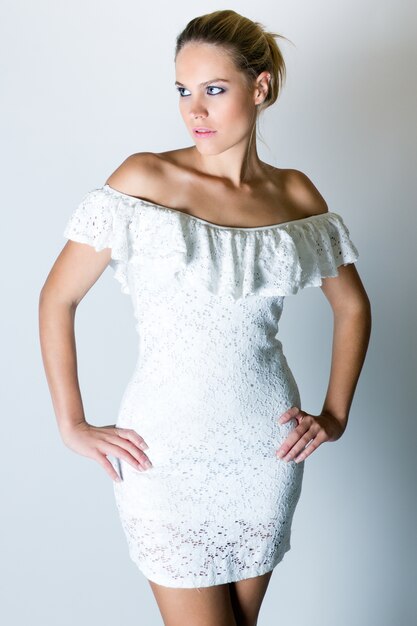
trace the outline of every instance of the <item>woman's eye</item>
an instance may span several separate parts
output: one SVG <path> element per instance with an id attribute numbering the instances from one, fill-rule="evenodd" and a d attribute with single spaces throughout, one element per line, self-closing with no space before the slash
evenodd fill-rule
<path id="1" fill-rule="evenodd" d="M 220 91 L 216 93 L 210 93 L 207 95 L 218 95 L 218 93 L 221 93 L 225 91 L 224 89 L 219 87 L 213 86 L 209 86 L 206 88 L 210 90 L 212 89 L 216 89 Z M 182 87 L 177 87 L 178 92 L 180 93 L 181 97 L 185 97 L 185 94 L 183 93 L 184 89 L 186 91 L 189 91 L 185 89 L 187 88 Z"/>
<path id="2" fill-rule="evenodd" d="M 209 86 L 208 89 L 217 89 L 221 91 L 219 92 L 223 92 L 224 90 L 224 89 L 214 86 Z M 211 95 L 218 95 L 216 94 L 208 94 Z"/>
<path id="3" fill-rule="evenodd" d="M 182 92 L 182 90 L 186 89 L 182 87 L 178 87 L 177 89 L 181 96 L 183 97 L 184 95 Z"/>

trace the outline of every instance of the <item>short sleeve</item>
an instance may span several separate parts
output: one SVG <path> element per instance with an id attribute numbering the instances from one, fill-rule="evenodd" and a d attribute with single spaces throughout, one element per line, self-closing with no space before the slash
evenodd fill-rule
<path id="1" fill-rule="evenodd" d="M 338 267 L 356 262 L 359 257 L 359 252 L 351 238 L 349 230 L 341 216 L 334 212 L 328 212 L 309 222 L 306 228 L 298 228 L 295 221 L 292 231 L 296 245 L 301 270 L 297 289 L 312 286 L 321 286 L 323 278 L 338 276 Z"/>
<path id="2" fill-rule="evenodd" d="M 129 207 L 119 201 L 105 192 L 102 187 L 86 193 L 69 218 L 63 232 L 65 238 L 92 246 L 97 252 L 107 248 L 111 248 L 111 258 L 109 263 L 113 270 L 115 279 L 120 283 L 122 293 L 130 294 L 128 270 L 129 252 L 128 227 L 129 221 Z"/>

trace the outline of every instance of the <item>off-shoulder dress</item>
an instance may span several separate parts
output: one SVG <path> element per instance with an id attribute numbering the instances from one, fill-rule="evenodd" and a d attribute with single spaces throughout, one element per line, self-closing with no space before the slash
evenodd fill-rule
<path id="1" fill-rule="evenodd" d="M 302 408 L 299 390 L 284 353 L 277 329 L 285 298 L 306 287 L 321 286 L 323 278 L 338 276 L 338 266 L 356 262 L 359 255 L 341 216 L 333 211 L 268 226 L 243 228 L 218 225 L 181 211 L 122 193 L 106 184 L 86 193 L 70 216 L 64 231 L 64 237 L 93 246 L 96 251 L 111 248 L 110 264 L 123 293 L 131 297 L 138 340 L 138 360 L 122 396 L 116 425 L 135 429 L 150 446 L 146 452 L 154 467 L 140 472 L 119 457 L 112 460 L 122 480 L 114 483 L 115 500 L 131 558 L 148 579 L 169 587 L 204 587 L 241 580 L 271 571 L 289 550 L 293 515 L 300 495 L 305 462 L 283 461 L 276 456 L 276 450 L 296 424 L 294 419 L 283 425 L 277 423 L 278 416 L 293 405 Z"/>

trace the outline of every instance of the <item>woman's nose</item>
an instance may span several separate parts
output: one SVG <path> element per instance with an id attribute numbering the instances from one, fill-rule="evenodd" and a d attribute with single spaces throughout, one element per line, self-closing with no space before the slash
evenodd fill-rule
<path id="1" fill-rule="evenodd" d="M 193 111 L 190 116 L 192 120 L 205 119 L 207 116 L 207 114 L 202 111 Z"/>
<path id="2" fill-rule="evenodd" d="M 191 104 L 189 112 L 191 117 L 193 118 L 202 117 L 206 117 L 208 113 L 206 107 L 201 103 L 195 102 Z"/>

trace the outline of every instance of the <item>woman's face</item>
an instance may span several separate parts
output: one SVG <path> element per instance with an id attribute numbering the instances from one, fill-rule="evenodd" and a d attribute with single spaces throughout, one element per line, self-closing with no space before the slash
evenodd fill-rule
<path id="1" fill-rule="evenodd" d="M 185 45 L 176 56 L 176 87 L 179 92 L 179 103 L 180 111 L 189 132 L 196 144 L 197 149 L 203 154 L 211 155 L 218 154 L 248 139 L 253 125 L 257 102 L 262 100 L 254 82 L 253 90 L 249 90 L 244 75 L 236 69 L 225 49 L 214 45 L 191 42 Z M 196 133 L 194 129 L 200 127 L 216 131 L 206 135 Z"/>

